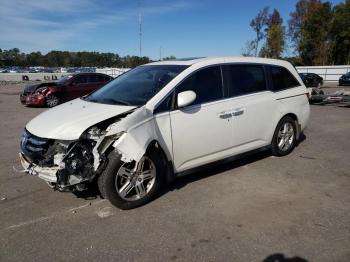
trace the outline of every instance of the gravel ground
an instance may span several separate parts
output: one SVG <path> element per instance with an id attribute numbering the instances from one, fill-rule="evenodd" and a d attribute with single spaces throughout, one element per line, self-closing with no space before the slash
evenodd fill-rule
<path id="1" fill-rule="evenodd" d="M 27 121 L 46 109 L 23 107 L 19 102 L 20 84 L 0 88 L 0 145 L 0 261 L 281 261 L 350 261 L 350 108 L 333 106 L 312 106 L 311 122 L 305 133 L 305 138 L 290 155 L 280 158 L 272 157 L 267 151 L 236 161 L 205 169 L 175 181 L 164 194 L 146 206 L 128 211 L 117 210 L 91 190 L 83 195 L 53 192 L 39 179 L 14 171 L 13 166 L 19 169 L 18 153 L 20 134 Z"/>

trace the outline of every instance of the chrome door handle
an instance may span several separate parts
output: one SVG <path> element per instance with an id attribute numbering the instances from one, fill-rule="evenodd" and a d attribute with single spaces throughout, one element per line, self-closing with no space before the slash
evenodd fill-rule
<path id="1" fill-rule="evenodd" d="M 244 109 L 237 109 L 239 110 L 232 111 L 232 116 L 238 116 L 243 114 L 244 113 Z"/>
<path id="2" fill-rule="evenodd" d="M 221 119 L 227 119 L 231 117 L 232 117 L 232 113 L 230 112 L 223 112 L 218 114 Z"/>

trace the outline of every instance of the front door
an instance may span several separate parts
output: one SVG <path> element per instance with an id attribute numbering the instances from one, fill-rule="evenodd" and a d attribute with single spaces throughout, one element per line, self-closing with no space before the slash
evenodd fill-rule
<path id="1" fill-rule="evenodd" d="M 193 104 L 187 107 L 173 110 L 170 113 L 173 147 L 174 165 L 176 171 L 178 172 L 224 158 L 226 153 L 232 146 L 232 130 L 231 119 L 225 113 L 228 108 L 228 104 L 223 101 L 223 87 L 221 70 L 220 66 L 215 66 L 203 69 L 194 73 L 177 86 L 176 91 L 176 95 L 181 92 L 191 90 L 196 93 L 196 99 Z"/>

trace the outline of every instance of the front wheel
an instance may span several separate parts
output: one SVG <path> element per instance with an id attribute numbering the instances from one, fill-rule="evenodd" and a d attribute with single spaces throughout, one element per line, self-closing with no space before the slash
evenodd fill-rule
<path id="1" fill-rule="evenodd" d="M 296 142 L 296 125 L 295 120 L 288 116 L 286 116 L 279 122 L 276 128 L 273 138 L 271 146 L 272 146 L 272 151 L 273 155 L 278 156 L 284 156 L 290 153 L 294 149 Z"/>
<path id="2" fill-rule="evenodd" d="M 125 210 L 135 208 L 145 204 L 153 200 L 156 195 L 159 191 L 162 183 L 161 173 L 162 167 L 156 154 L 149 153 L 142 157 L 138 163 L 133 162 L 129 163 L 122 162 L 119 154 L 113 151 L 108 155 L 108 163 L 105 169 L 98 179 L 98 186 L 102 196 L 108 199 L 114 206 Z"/>
<path id="3" fill-rule="evenodd" d="M 50 108 L 58 105 L 59 103 L 59 99 L 56 95 L 50 94 L 46 97 L 46 106 Z"/>

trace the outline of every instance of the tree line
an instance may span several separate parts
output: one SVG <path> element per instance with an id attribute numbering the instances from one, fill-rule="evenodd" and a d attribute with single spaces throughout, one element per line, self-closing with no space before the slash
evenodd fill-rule
<path id="1" fill-rule="evenodd" d="M 332 6 L 330 2 L 322 2 L 319 0 L 299 0 L 296 4 L 294 9 L 290 14 L 290 18 L 285 26 L 283 20 L 278 10 L 274 8 L 271 13 L 269 7 L 265 7 L 259 11 L 257 15 L 251 20 L 250 27 L 255 31 L 255 38 L 247 42 L 245 47 L 242 51 L 242 55 L 249 56 L 256 56 L 272 58 L 284 58 L 296 65 L 333 65 L 350 64 L 350 0 L 346 0 L 338 5 Z M 294 55 L 287 57 L 284 55 L 286 50 L 292 48 Z"/>
<path id="2" fill-rule="evenodd" d="M 87 52 L 79 52 L 57 51 L 51 51 L 44 55 L 40 52 L 33 52 L 26 54 L 22 52 L 17 48 L 13 48 L 8 50 L 4 50 L 0 49 L 0 66 L 19 66 L 23 67 L 34 66 L 59 67 L 109 67 L 128 68 L 132 68 L 142 64 L 149 63 L 151 60 L 147 57 L 129 56 L 129 55 L 121 57 L 117 54 L 113 53 Z"/>

